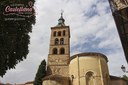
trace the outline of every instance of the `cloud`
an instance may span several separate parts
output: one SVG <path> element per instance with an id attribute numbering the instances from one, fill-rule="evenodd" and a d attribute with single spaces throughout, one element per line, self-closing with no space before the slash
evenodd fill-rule
<path id="1" fill-rule="evenodd" d="M 27 57 L 23 62 L 19 63 L 16 67 L 16 69 L 9 70 L 6 75 L 2 78 L 0 78 L 1 82 L 20 83 L 25 83 L 25 82 L 33 80 L 37 71 L 39 65 L 42 60 L 45 59 L 47 60 L 48 52 L 49 54 L 49 49 L 50 35 L 51 31 L 50 27 L 57 25 L 58 21 L 57 21 L 60 17 L 60 10 L 63 9 L 64 11 L 64 17 L 66 25 L 70 25 L 71 41 L 71 55 L 81 52 L 89 52 L 91 51 L 100 52 L 104 54 L 108 57 L 109 61 L 108 66 L 109 64 L 110 74 L 120 76 L 123 74 L 120 68 L 122 64 L 126 65 L 126 63 L 123 52 L 122 48 L 116 28 L 108 3 L 106 0 L 36 0 L 35 8 L 36 10 L 36 23 L 33 27 L 33 31 L 34 32 L 30 33 L 31 38 L 30 40 L 31 44 L 29 45 L 29 49 L 30 51 Z"/>
<path id="2" fill-rule="evenodd" d="M 121 65 L 127 66 L 126 60 L 125 59 L 124 54 L 122 50 L 118 50 L 113 53 L 112 52 L 107 54 L 109 62 L 108 61 L 109 71 L 110 69 L 109 73 L 112 75 L 119 76 L 120 78 L 123 74 L 124 76 L 124 74 L 121 68 Z M 126 73 L 126 75 L 127 75 L 127 74 Z"/>

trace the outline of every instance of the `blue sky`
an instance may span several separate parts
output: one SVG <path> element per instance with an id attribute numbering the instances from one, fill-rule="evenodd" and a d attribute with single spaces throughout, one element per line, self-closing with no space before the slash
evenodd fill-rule
<path id="1" fill-rule="evenodd" d="M 65 24 L 69 26 L 70 26 L 71 40 L 71 55 L 73 55 L 77 53 L 86 52 L 99 52 L 104 54 L 108 57 L 109 63 L 108 61 L 109 73 L 112 75 L 118 76 L 122 76 L 124 74 L 120 68 L 122 64 L 127 65 L 124 55 L 119 37 L 116 28 L 111 12 L 109 5 L 107 0 L 36 0 L 35 6 L 36 12 L 36 23 L 33 27 L 33 32 L 29 34 L 31 36 L 29 48 L 30 51 L 27 57 L 27 59 L 20 63 L 16 66 L 16 69 L 12 69 L 8 71 L 4 77 L 0 79 L 1 82 L 20 83 L 25 83 L 25 82 L 33 80 L 37 71 L 39 65 L 42 60 L 45 59 L 47 60 L 47 58 L 49 50 L 50 32 L 51 32 L 50 27 L 56 26 L 60 17 L 60 13 L 62 8 L 64 10 L 64 14 L 63 16 L 65 20 Z"/>

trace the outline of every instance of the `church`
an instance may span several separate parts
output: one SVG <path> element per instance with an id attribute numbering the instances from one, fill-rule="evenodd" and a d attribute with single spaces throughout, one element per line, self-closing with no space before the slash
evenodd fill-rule
<path id="1" fill-rule="evenodd" d="M 87 52 L 76 54 L 75 54 L 72 56 L 70 56 L 70 27 L 65 25 L 65 18 L 64 20 L 63 15 L 61 12 L 61 17 L 59 18 L 57 26 L 51 27 L 51 34 L 49 50 L 47 65 L 47 68 L 46 75 L 42 80 L 42 85 L 128 85 L 126 80 L 123 78 L 110 75 L 109 73 L 108 64 L 107 66 L 108 61 L 107 57 L 103 54 L 101 53 L 91 52 Z M 28 81 L 30 82 L 27 82 L 23 85 L 33 85 L 34 81 Z"/>
<path id="2" fill-rule="evenodd" d="M 49 50 L 47 65 L 47 72 L 46 76 L 42 79 L 42 85 L 127 85 L 125 80 L 121 78 L 109 75 L 108 65 L 107 64 L 108 60 L 106 56 L 104 54 L 92 52 L 87 52 L 76 54 L 72 56 L 70 56 L 70 27 L 65 25 L 65 18 L 64 20 L 63 15 L 61 12 L 61 17 L 59 18 L 58 23 L 55 27 L 51 27 L 51 34 Z"/>

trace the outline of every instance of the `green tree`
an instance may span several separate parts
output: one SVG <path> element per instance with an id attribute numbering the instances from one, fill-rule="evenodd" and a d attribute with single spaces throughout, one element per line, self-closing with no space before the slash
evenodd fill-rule
<path id="1" fill-rule="evenodd" d="M 127 82 L 128 85 L 128 77 L 125 75 L 123 75 L 123 80 L 124 78 Z"/>
<path id="2" fill-rule="evenodd" d="M 17 64 L 24 59 L 26 59 L 26 57 L 29 51 L 28 49 L 28 45 L 30 42 L 30 38 L 29 33 L 32 32 L 32 25 L 35 24 L 35 11 L 33 7 L 35 0 L 0 0 L 0 32 L 0 76 L 3 76 L 6 72 L 8 70 L 12 68 L 15 68 L 16 64 Z M 7 6 L 9 6 L 13 8 L 24 7 L 22 8 L 27 7 L 32 8 L 31 14 L 30 12 L 22 12 L 22 10 L 19 12 L 15 10 L 11 11 L 11 8 L 10 11 L 12 12 L 7 12 L 6 9 Z"/>
<path id="3" fill-rule="evenodd" d="M 123 75 L 123 78 L 128 81 L 128 77 L 125 75 Z"/>
<path id="4" fill-rule="evenodd" d="M 34 85 L 42 85 L 42 78 L 45 77 L 46 73 L 46 61 L 44 59 L 39 66 L 38 70 L 36 74 L 35 80 L 34 81 Z"/>

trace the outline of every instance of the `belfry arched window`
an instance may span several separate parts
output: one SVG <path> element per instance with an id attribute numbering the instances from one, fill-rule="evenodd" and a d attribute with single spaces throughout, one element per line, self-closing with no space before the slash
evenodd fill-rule
<path id="1" fill-rule="evenodd" d="M 65 49 L 64 48 L 60 48 L 60 54 L 65 54 Z"/>
<path id="2" fill-rule="evenodd" d="M 65 36 L 65 29 L 63 32 L 63 36 Z"/>
<path id="3" fill-rule="evenodd" d="M 58 36 L 61 36 L 61 31 L 59 31 L 58 34 Z"/>
<path id="4" fill-rule="evenodd" d="M 60 40 L 60 44 L 64 44 L 64 38 L 61 38 Z"/>
<path id="5" fill-rule="evenodd" d="M 86 85 L 94 85 L 93 74 L 95 73 L 91 72 L 87 72 L 86 75 Z"/>
<path id="6" fill-rule="evenodd" d="M 55 40 L 55 45 L 59 44 L 59 41 L 57 37 Z"/>
<path id="7" fill-rule="evenodd" d="M 56 36 L 56 30 L 53 34 L 53 36 Z"/>
<path id="8" fill-rule="evenodd" d="M 58 50 L 57 52 L 57 48 L 53 48 L 53 54 L 57 54 Z"/>

